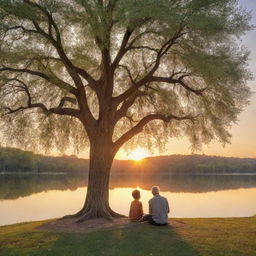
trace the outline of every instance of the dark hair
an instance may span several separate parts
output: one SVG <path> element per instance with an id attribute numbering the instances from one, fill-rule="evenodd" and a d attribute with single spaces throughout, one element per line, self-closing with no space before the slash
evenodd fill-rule
<path id="1" fill-rule="evenodd" d="M 133 192 L 132 190 L 132 195 L 134 199 L 139 199 L 140 197 L 140 191 L 138 190 L 134 190 Z"/>

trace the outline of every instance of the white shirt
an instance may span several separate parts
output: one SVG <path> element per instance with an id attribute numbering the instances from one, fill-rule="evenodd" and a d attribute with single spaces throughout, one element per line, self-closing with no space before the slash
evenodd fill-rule
<path id="1" fill-rule="evenodd" d="M 158 224 L 166 224 L 168 221 L 169 206 L 168 202 L 166 198 L 161 196 L 158 194 L 153 197 L 153 198 L 149 200 L 149 215 L 150 213 L 154 221 Z"/>

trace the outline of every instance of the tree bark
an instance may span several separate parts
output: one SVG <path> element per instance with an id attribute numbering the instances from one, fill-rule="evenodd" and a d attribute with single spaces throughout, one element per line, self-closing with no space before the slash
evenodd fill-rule
<path id="1" fill-rule="evenodd" d="M 90 149 L 90 153 L 89 174 L 87 188 L 87 192 L 85 201 L 84 205 L 81 210 L 77 213 L 73 215 L 69 215 L 64 217 L 65 218 L 71 217 L 76 218 L 76 222 L 81 222 L 88 219 L 100 218 L 104 218 L 109 220 L 113 220 L 113 218 L 124 217 L 124 216 L 115 212 L 110 208 L 109 201 L 109 185 L 110 173 L 113 160 L 115 155 L 112 143 L 106 134 L 98 135 L 91 142 Z"/>

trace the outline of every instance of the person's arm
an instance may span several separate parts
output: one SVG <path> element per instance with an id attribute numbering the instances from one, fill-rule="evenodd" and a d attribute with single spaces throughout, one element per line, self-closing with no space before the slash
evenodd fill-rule
<path id="1" fill-rule="evenodd" d="M 150 199 L 149 202 L 149 214 L 152 215 L 152 203 Z"/>
<path id="2" fill-rule="evenodd" d="M 132 203 L 131 202 L 129 213 L 129 218 L 131 218 L 132 207 Z"/>
<path id="3" fill-rule="evenodd" d="M 143 212 L 143 206 L 141 202 L 140 205 L 140 210 L 142 217 L 144 213 Z"/>
<path id="4" fill-rule="evenodd" d="M 143 206 L 141 202 L 140 204 L 140 211 L 143 216 Z"/>
<path id="5" fill-rule="evenodd" d="M 168 200 L 166 198 L 167 208 L 167 213 L 171 212 L 170 211 Z"/>

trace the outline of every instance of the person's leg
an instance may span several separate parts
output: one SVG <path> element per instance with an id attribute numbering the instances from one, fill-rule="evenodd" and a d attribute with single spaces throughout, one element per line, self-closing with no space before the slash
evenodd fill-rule
<path id="1" fill-rule="evenodd" d="M 142 221 L 146 221 L 152 225 L 159 225 L 153 220 L 152 215 L 148 214 L 144 216 L 143 215 Z"/>
<path id="2" fill-rule="evenodd" d="M 168 223 L 160 224 L 155 222 L 152 216 L 153 215 L 148 214 L 144 216 L 143 215 L 142 221 L 146 221 L 152 225 L 160 226 L 164 226 L 168 225 Z"/>
<path id="3" fill-rule="evenodd" d="M 169 223 L 160 224 L 156 223 L 156 225 L 163 226 L 169 225 L 167 224 Z"/>
<path id="4" fill-rule="evenodd" d="M 149 221 L 151 215 L 149 214 L 144 215 L 141 219 L 141 221 Z"/>
<path id="5" fill-rule="evenodd" d="M 148 222 L 152 225 L 158 225 L 153 219 L 151 214 L 148 219 Z"/>
<path id="6" fill-rule="evenodd" d="M 157 223 L 153 220 L 152 215 L 148 214 L 146 215 L 145 215 L 141 218 L 140 222 L 146 221 L 152 225 L 160 226 L 164 226 L 168 225 L 168 223 L 162 224 Z"/>

